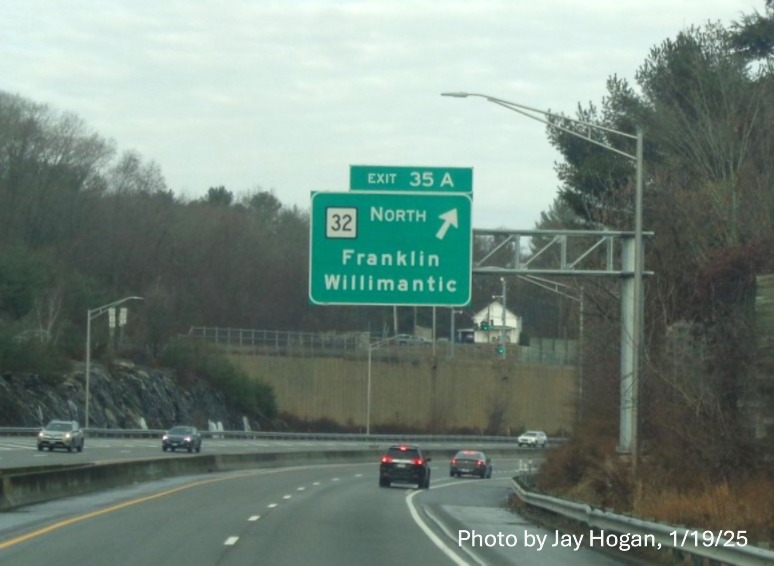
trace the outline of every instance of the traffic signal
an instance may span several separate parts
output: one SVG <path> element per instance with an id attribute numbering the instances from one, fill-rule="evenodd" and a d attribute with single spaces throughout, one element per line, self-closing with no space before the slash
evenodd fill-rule
<path id="1" fill-rule="evenodd" d="M 506 349 L 505 345 L 498 345 L 495 350 L 496 353 L 501 357 L 505 357 Z"/>
<path id="2" fill-rule="evenodd" d="M 480 329 L 484 331 L 486 331 L 490 330 L 491 326 L 490 325 L 487 321 L 481 321 L 480 325 Z"/>

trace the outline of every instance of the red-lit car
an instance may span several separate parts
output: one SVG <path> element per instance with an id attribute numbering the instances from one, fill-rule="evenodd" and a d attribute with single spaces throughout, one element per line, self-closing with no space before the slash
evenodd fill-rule
<path id="1" fill-rule="evenodd" d="M 465 450 L 458 451 L 450 462 L 450 477 L 460 477 L 463 475 L 471 475 L 478 476 L 483 479 L 492 477 L 492 467 L 491 460 L 483 451 Z"/>
<path id="2" fill-rule="evenodd" d="M 392 445 L 381 457 L 379 472 L 379 487 L 390 487 L 393 482 L 410 483 L 417 484 L 419 489 L 429 489 L 431 473 L 429 465 L 431 458 L 424 456 L 422 452 L 417 446 L 409 445 Z"/>

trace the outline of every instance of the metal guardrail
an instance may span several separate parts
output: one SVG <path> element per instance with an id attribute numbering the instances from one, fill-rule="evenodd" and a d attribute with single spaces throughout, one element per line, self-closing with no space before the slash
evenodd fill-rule
<path id="1" fill-rule="evenodd" d="M 769 564 L 774 564 L 774 551 L 752 546 L 736 532 L 701 529 L 695 529 L 652 522 L 593 508 L 589 505 L 535 493 L 523 487 L 517 480 L 512 479 L 512 490 L 527 504 L 551 512 L 609 533 L 616 533 L 630 537 L 638 536 L 643 537 L 651 535 L 660 549 L 671 549 L 687 555 L 720 563 L 734 564 L 743 566 Z"/>
<path id="2" fill-rule="evenodd" d="M 221 438 L 255 440 L 260 439 L 309 440 L 361 441 L 368 442 L 404 442 L 413 443 L 436 442 L 486 443 L 510 443 L 516 447 L 516 437 L 507 436 L 463 435 L 394 434 L 322 433 L 257 431 L 221 431 L 199 430 L 200 434 L 205 438 Z M 88 436 L 97 437 L 155 438 L 161 437 L 166 431 L 162 429 L 126 429 L 90 428 L 85 430 Z M 35 435 L 40 431 L 41 427 L 0 427 L 0 436 L 29 435 Z M 560 442 L 560 439 L 549 439 L 550 442 Z"/>

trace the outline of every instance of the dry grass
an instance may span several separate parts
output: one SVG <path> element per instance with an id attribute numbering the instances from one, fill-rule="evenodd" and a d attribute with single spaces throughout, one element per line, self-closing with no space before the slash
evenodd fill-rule
<path id="1" fill-rule="evenodd" d="M 735 485 L 724 483 L 701 485 L 696 489 L 688 491 L 680 491 L 674 488 L 667 488 L 638 482 L 634 493 L 633 514 L 676 525 L 713 530 L 746 531 L 749 542 L 753 544 L 767 542 L 773 548 L 774 536 L 774 486 L 772 477 L 762 477 L 743 481 Z"/>
<path id="2" fill-rule="evenodd" d="M 645 465 L 634 482 L 629 465 L 615 456 L 612 446 L 578 441 L 563 446 L 548 453 L 536 484 L 541 490 L 561 497 L 584 502 L 597 508 L 610 508 L 619 513 L 628 513 L 645 519 L 693 528 L 717 531 L 745 531 L 750 544 L 767 543 L 773 548 L 774 538 L 774 486 L 772 474 L 767 472 L 755 477 L 744 477 L 718 482 L 697 475 L 692 479 L 687 479 L 687 470 L 675 470 L 669 473 Z"/>

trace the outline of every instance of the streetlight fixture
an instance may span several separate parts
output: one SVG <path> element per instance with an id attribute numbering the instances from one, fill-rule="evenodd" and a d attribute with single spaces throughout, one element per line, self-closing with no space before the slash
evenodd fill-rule
<path id="1" fill-rule="evenodd" d="M 96 308 L 87 311 L 86 353 L 85 366 L 86 379 L 85 380 L 85 417 L 84 428 L 89 429 L 90 403 L 90 377 L 91 339 L 91 321 L 95 318 L 106 312 L 110 309 L 131 300 L 144 300 L 142 297 L 130 296 Z"/>
<path id="2" fill-rule="evenodd" d="M 556 114 L 483 94 L 463 92 L 448 92 L 441 95 L 460 98 L 478 97 L 542 123 L 548 126 L 592 143 L 634 161 L 636 170 L 635 219 L 635 248 L 629 261 L 633 263 L 632 314 L 630 333 L 631 352 L 621 357 L 621 366 L 629 366 L 630 373 L 621 370 L 620 399 L 620 426 L 619 451 L 623 453 L 632 453 L 634 465 L 638 454 L 638 398 L 642 323 L 643 315 L 643 236 L 642 220 L 643 212 L 643 131 L 639 126 L 634 134 L 620 131 Z M 593 130 L 627 138 L 636 142 L 635 154 L 628 153 L 603 142 L 593 139 L 591 134 Z M 574 124 L 587 130 L 587 135 L 550 121 L 551 118 Z"/>

